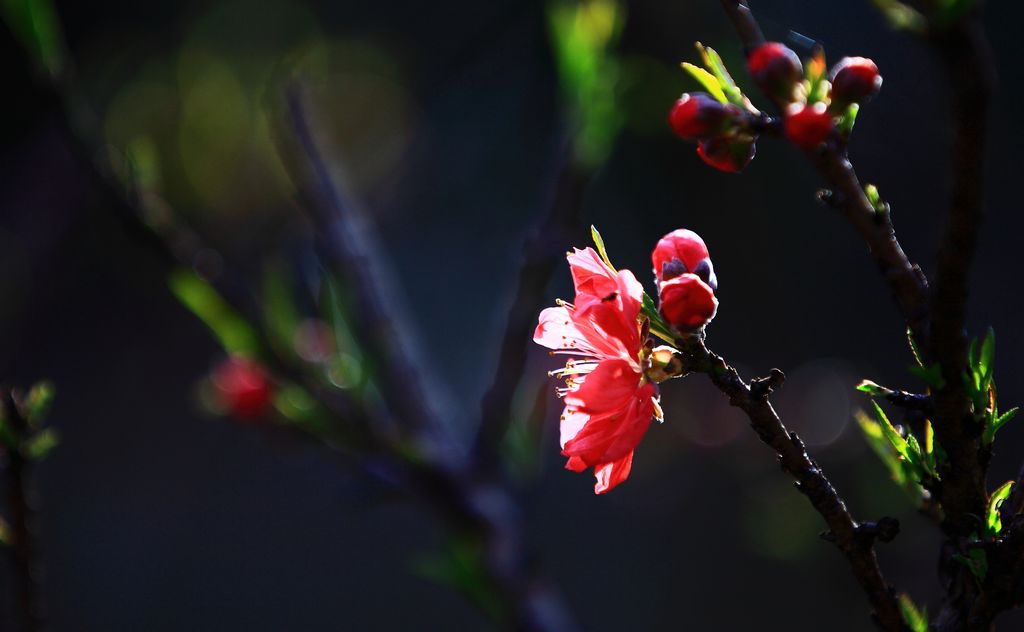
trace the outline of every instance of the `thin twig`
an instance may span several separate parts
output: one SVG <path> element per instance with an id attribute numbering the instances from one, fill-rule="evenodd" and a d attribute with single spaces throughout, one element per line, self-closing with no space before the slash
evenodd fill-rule
<path id="1" fill-rule="evenodd" d="M 682 354 L 683 366 L 688 371 L 705 373 L 722 393 L 729 397 L 730 403 L 744 411 L 761 440 L 775 451 L 784 470 L 796 479 L 796 486 L 808 499 L 829 528 L 829 538 L 841 551 L 872 606 L 877 623 L 884 631 L 906 632 L 894 591 L 884 578 L 874 551 L 873 542 L 879 531 L 877 523 L 861 525 L 853 518 L 842 499 L 820 467 L 808 454 L 803 443 L 796 434 L 787 430 L 767 397 L 784 379 L 783 373 L 775 368 L 768 378 L 752 380 L 749 384 L 743 381 L 736 370 L 721 357 L 707 349 L 702 337 L 693 336 L 677 340 L 676 345 Z"/>
<path id="2" fill-rule="evenodd" d="M 302 84 L 293 83 L 286 90 L 286 115 L 304 161 L 295 173 L 301 189 L 312 196 L 303 207 L 313 226 L 317 250 L 322 262 L 347 290 L 354 294 L 356 307 L 351 314 L 353 331 L 380 372 L 375 383 L 397 418 L 437 448 L 445 441 L 445 428 L 435 408 L 435 398 L 428 388 L 423 367 L 417 365 L 417 355 L 408 344 L 406 322 L 399 323 L 403 315 L 396 299 L 385 301 L 375 258 L 368 245 L 367 229 L 361 210 L 331 169 L 311 128 Z"/>
<path id="3" fill-rule="evenodd" d="M 33 510 L 29 498 L 29 490 L 31 471 L 31 460 L 25 457 L 17 445 L 2 451 L 5 458 L 4 469 L 7 489 L 9 540 L 8 545 L 16 576 L 15 584 L 20 627 L 26 632 L 33 632 L 41 628 L 42 622 L 38 607 L 36 584 L 34 576 L 35 554 L 32 533 Z M 25 437 L 28 431 L 28 424 L 21 411 L 13 391 L 5 388 L 0 394 L 1 417 L 9 427 L 10 434 L 19 442 Z"/>
<path id="4" fill-rule="evenodd" d="M 527 362 L 529 339 L 536 322 L 536 316 L 545 299 L 545 289 L 556 266 L 563 258 L 566 243 L 571 243 L 572 233 L 579 231 L 579 217 L 583 191 L 588 180 L 587 174 L 572 160 L 572 143 L 566 140 L 560 142 L 559 159 L 561 164 L 545 214 L 524 245 L 523 256 L 516 293 L 508 312 L 508 317 L 493 380 L 482 399 L 480 424 L 473 448 L 473 459 L 482 471 L 493 471 L 498 463 L 498 448 L 511 422 L 510 414 L 514 396 Z"/>

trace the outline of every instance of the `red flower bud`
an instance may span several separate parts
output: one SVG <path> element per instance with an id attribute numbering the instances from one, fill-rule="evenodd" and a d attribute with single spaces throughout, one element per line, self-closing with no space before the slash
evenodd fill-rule
<path id="1" fill-rule="evenodd" d="M 704 138 L 716 136 L 724 132 L 731 121 L 742 115 L 742 111 L 734 105 L 722 103 L 707 93 L 699 92 L 695 93 L 684 93 L 675 104 L 669 114 L 669 123 L 672 129 L 677 135 L 686 140 L 698 140 Z"/>
<path id="2" fill-rule="evenodd" d="M 211 382 L 222 405 L 232 415 L 241 419 L 254 419 L 263 415 L 267 410 L 271 402 L 272 391 L 267 374 L 258 364 L 244 358 L 235 356 L 227 359 L 218 366 L 211 375 Z"/>
<path id="3" fill-rule="evenodd" d="M 683 274 L 660 284 L 660 311 L 670 325 L 681 331 L 690 331 L 700 328 L 713 319 L 717 310 L 718 302 L 710 286 L 693 274 Z"/>
<path id="4" fill-rule="evenodd" d="M 882 78 L 875 63 L 869 59 L 861 57 L 846 57 L 839 61 L 832 69 L 830 76 L 832 87 L 832 98 L 835 103 L 846 105 L 865 102 L 878 92 L 882 83 Z"/>
<path id="5" fill-rule="evenodd" d="M 697 153 L 704 162 L 719 170 L 732 173 L 740 172 L 752 161 L 756 152 L 756 147 L 753 139 L 732 138 L 713 138 L 700 141 L 697 148 Z"/>
<path id="6" fill-rule="evenodd" d="M 787 114 L 784 124 L 785 132 L 788 139 L 803 150 L 812 150 L 825 141 L 835 128 L 832 116 L 827 112 L 823 102 L 810 105 L 796 106 Z"/>
<path id="7" fill-rule="evenodd" d="M 717 282 L 705 243 L 695 232 L 685 229 L 677 229 L 660 239 L 651 255 L 656 277 L 659 283 L 687 273 L 695 274 L 713 289 L 717 289 Z"/>
<path id="8" fill-rule="evenodd" d="M 769 42 L 759 46 L 748 56 L 748 70 L 753 80 L 760 90 L 778 103 L 787 104 L 793 101 L 794 87 L 803 79 L 803 68 L 800 60 L 794 51 L 783 44 L 775 42 Z"/>

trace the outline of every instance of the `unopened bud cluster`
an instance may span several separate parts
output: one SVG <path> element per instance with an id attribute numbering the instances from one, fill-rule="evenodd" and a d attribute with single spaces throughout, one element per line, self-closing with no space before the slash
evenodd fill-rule
<path id="1" fill-rule="evenodd" d="M 698 143 L 697 154 L 708 164 L 722 171 L 731 172 L 741 171 L 753 158 L 756 150 L 753 137 L 746 128 L 748 116 L 743 110 L 735 105 L 720 101 L 706 92 L 684 93 L 669 112 L 669 125 L 680 138 Z"/>
<path id="2" fill-rule="evenodd" d="M 794 51 L 780 42 L 767 42 L 753 49 L 747 58 L 748 70 L 755 84 L 782 112 L 782 128 L 787 139 L 804 150 L 813 150 L 837 134 L 837 128 L 848 134 L 858 108 L 878 92 L 883 81 L 874 62 L 862 57 L 844 57 L 827 72 L 823 54 L 819 50 L 804 64 Z M 697 154 L 708 164 L 724 172 L 740 172 L 751 162 L 755 154 L 759 119 L 764 123 L 763 117 L 738 90 L 730 78 L 719 73 L 719 83 L 732 90 L 726 99 L 722 90 L 712 94 L 701 92 L 683 94 L 669 112 L 669 125 L 676 134 L 685 140 L 697 142 Z"/>
<path id="3" fill-rule="evenodd" d="M 718 305 L 715 295 L 717 288 L 717 279 L 704 241 L 694 231 L 679 229 L 664 236 L 657 244 L 652 253 L 652 259 L 660 301 L 659 309 L 668 324 L 682 333 L 690 333 L 700 329 L 714 318 Z"/>
<path id="4" fill-rule="evenodd" d="M 805 150 L 815 149 L 835 132 L 837 119 L 847 115 L 851 106 L 863 104 L 879 91 L 882 79 L 874 62 L 863 57 L 846 57 L 833 66 L 826 79 L 824 57 L 820 52 L 808 61 L 805 71 L 796 53 L 781 43 L 769 42 L 754 49 L 748 59 L 748 69 L 755 83 L 783 112 L 785 135 L 792 143 Z"/>

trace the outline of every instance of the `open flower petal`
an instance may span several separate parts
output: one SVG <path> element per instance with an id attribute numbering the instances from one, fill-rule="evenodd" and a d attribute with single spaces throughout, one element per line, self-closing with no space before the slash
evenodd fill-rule
<path id="1" fill-rule="evenodd" d="M 607 265 L 593 248 L 588 247 L 582 250 L 576 249 L 567 257 L 573 279 L 576 294 L 588 294 L 600 297 L 604 297 L 617 291 L 617 273 Z"/>
<path id="2" fill-rule="evenodd" d="M 606 493 L 625 480 L 630 473 L 634 451 L 631 450 L 628 454 L 616 461 L 610 462 L 595 468 L 594 472 L 596 481 L 594 490 L 596 495 Z"/>

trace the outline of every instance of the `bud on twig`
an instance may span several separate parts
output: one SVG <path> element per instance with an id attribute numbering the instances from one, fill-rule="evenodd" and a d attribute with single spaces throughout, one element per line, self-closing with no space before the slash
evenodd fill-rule
<path id="1" fill-rule="evenodd" d="M 748 59 L 748 70 L 758 88 L 782 108 L 794 100 L 794 89 L 803 77 L 803 68 L 799 58 L 793 50 L 778 42 L 771 42 L 760 45 L 752 51 Z"/>

